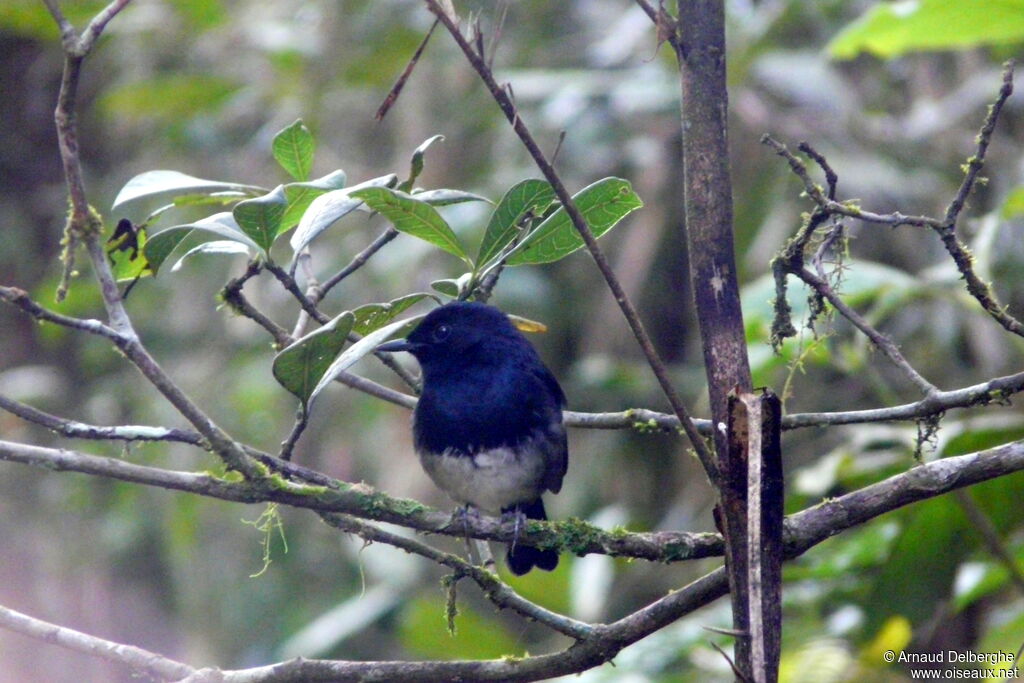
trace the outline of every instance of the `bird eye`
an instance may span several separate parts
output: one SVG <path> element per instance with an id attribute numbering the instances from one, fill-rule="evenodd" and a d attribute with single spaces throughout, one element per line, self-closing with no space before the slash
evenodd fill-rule
<path id="1" fill-rule="evenodd" d="M 447 339 L 450 335 L 451 329 L 448 325 L 443 325 L 443 324 L 434 329 L 433 335 L 434 341 L 441 342 Z"/>

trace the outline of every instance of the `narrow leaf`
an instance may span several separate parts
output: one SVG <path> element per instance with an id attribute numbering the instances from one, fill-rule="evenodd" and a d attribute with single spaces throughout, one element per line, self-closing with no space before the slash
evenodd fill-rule
<path id="1" fill-rule="evenodd" d="M 325 176 L 311 181 L 299 183 L 289 183 L 284 186 L 287 208 L 281 222 L 278 233 L 279 235 L 296 226 L 314 199 L 327 192 L 344 188 L 346 180 L 346 174 L 340 169 Z"/>
<path id="2" fill-rule="evenodd" d="M 278 234 L 278 230 L 287 207 L 287 202 L 283 186 L 279 186 L 272 191 L 262 196 L 238 203 L 233 209 L 232 214 L 240 227 L 264 252 L 268 252 Z"/>
<path id="3" fill-rule="evenodd" d="M 361 306 L 351 311 L 356 319 L 352 330 L 361 335 L 368 334 L 388 323 L 411 306 L 426 298 L 433 298 L 437 300 L 436 295 L 421 292 L 407 295 L 386 303 L 374 303 Z"/>
<path id="4" fill-rule="evenodd" d="M 292 177 L 299 181 L 307 181 L 312 165 L 314 153 L 314 142 L 313 135 L 300 118 L 292 124 L 278 133 L 274 138 L 272 144 L 272 153 L 275 159 Z"/>
<path id="5" fill-rule="evenodd" d="M 596 182 L 573 196 L 574 202 L 587 222 L 595 238 L 599 237 L 616 225 L 622 218 L 643 205 L 642 201 L 633 191 L 628 181 L 611 177 Z M 510 265 L 532 264 L 553 262 L 565 257 L 583 246 L 583 241 L 564 208 L 560 207 L 524 239 L 512 252 L 506 263 Z"/>
<path id="6" fill-rule="evenodd" d="M 297 228 L 291 237 L 290 245 L 296 253 L 306 246 L 321 233 L 341 218 L 364 204 L 361 199 L 353 199 L 349 194 L 360 189 L 370 187 L 391 187 L 397 180 L 397 176 L 389 174 L 353 186 L 349 188 L 330 191 L 314 198 L 299 221 Z"/>
<path id="7" fill-rule="evenodd" d="M 456 298 L 459 296 L 460 292 L 458 281 L 454 279 L 441 279 L 430 282 L 430 286 L 437 291 L 452 298 Z"/>
<path id="8" fill-rule="evenodd" d="M 527 179 L 518 183 L 508 190 L 499 202 L 490 218 L 481 243 L 477 263 L 483 267 L 511 242 L 520 229 L 520 223 L 524 215 L 529 212 L 538 217 L 542 215 L 555 200 L 555 192 L 547 181 L 536 179 Z"/>
<path id="9" fill-rule="evenodd" d="M 371 208 L 377 211 L 389 219 L 397 230 L 412 235 L 435 245 L 472 265 L 456 235 L 436 210 L 430 205 L 402 192 L 385 188 L 369 188 L 352 192 L 353 197 L 361 199 Z"/>
<path id="10" fill-rule="evenodd" d="M 415 199 L 425 202 L 434 206 L 439 206 L 448 205 L 472 201 L 480 201 L 491 203 L 491 201 L 483 196 L 459 190 L 449 189 L 437 189 L 426 191 L 415 191 L 411 194 Z"/>
<path id="11" fill-rule="evenodd" d="M 177 272 L 182 266 L 185 260 L 196 254 L 206 253 L 227 254 L 243 254 L 251 255 L 249 247 L 239 242 L 227 240 L 215 240 L 217 241 L 206 242 L 193 247 L 177 260 L 171 268 L 171 272 Z"/>
<path id="12" fill-rule="evenodd" d="M 425 314 L 421 314 L 405 319 L 393 322 L 370 333 L 341 353 L 322 375 L 306 401 L 306 409 L 308 413 L 317 396 L 332 382 L 341 374 L 363 357 L 373 352 L 376 347 L 393 337 L 400 336 L 403 332 L 408 333 Z"/>
<path id="13" fill-rule="evenodd" d="M 443 135 L 434 135 L 426 140 L 418 147 L 414 151 L 411 158 L 409 176 L 398 188 L 400 191 L 407 192 L 411 191 L 416 180 L 422 172 L 424 165 L 424 155 L 427 149 L 434 143 L 445 139 Z"/>
<path id="14" fill-rule="evenodd" d="M 168 200 L 174 197 L 185 195 L 207 195 L 227 191 L 240 192 L 247 196 L 253 196 L 267 191 L 261 187 L 250 185 L 202 179 L 172 170 L 156 170 L 143 173 L 132 178 L 119 192 L 110 211 L 131 218 L 142 218 L 141 209 L 138 205 L 159 199 Z"/>
<path id="15" fill-rule="evenodd" d="M 354 322 L 354 315 L 350 312 L 344 312 L 322 327 L 296 341 L 278 353 L 274 360 L 272 368 L 273 375 L 282 386 L 297 397 L 307 408 L 314 388 L 321 379 L 345 344 Z"/>

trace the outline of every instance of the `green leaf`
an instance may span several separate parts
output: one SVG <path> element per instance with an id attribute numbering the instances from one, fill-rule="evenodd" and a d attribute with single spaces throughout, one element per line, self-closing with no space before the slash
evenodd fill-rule
<path id="1" fill-rule="evenodd" d="M 288 206 L 281 221 L 278 234 L 282 234 L 291 228 L 296 226 L 315 198 L 327 192 L 344 188 L 346 181 L 346 173 L 339 169 L 327 175 L 312 181 L 286 184 L 284 188 Z"/>
<path id="2" fill-rule="evenodd" d="M 193 247 L 177 260 L 171 268 L 171 272 L 177 272 L 182 267 L 185 260 L 197 254 L 245 254 L 250 255 L 250 248 L 246 245 L 239 242 L 228 240 L 215 240 L 217 241 L 206 242 Z"/>
<path id="3" fill-rule="evenodd" d="M 278 353 L 273 362 L 272 371 L 278 382 L 307 406 L 314 388 L 323 376 L 345 344 L 354 324 L 355 318 L 351 312 L 344 312 L 319 329 L 299 339 Z"/>
<path id="4" fill-rule="evenodd" d="M 371 208 L 388 218 L 397 230 L 412 235 L 435 245 L 472 265 L 456 235 L 436 210 L 430 205 L 402 192 L 385 188 L 369 188 L 352 192 L 351 196 L 362 200 Z"/>
<path id="5" fill-rule="evenodd" d="M 310 410 L 313 403 L 318 395 L 341 374 L 363 357 L 373 352 L 376 347 L 394 337 L 408 333 L 425 314 L 421 314 L 409 318 L 393 322 L 370 333 L 341 353 L 322 375 L 316 385 L 310 393 L 306 402 L 306 410 Z"/>
<path id="6" fill-rule="evenodd" d="M 473 201 L 480 201 L 491 203 L 487 198 L 473 193 L 451 189 L 437 189 L 426 191 L 421 190 L 412 192 L 412 196 L 417 199 L 425 202 L 434 206 L 439 206 L 448 205 Z"/>
<path id="7" fill-rule="evenodd" d="M 432 294 L 421 292 L 407 295 L 386 303 L 374 303 L 361 306 L 351 311 L 355 317 L 353 331 L 361 335 L 366 335 L 391 321 L 407 309 L 425 298 L 438 298 Z"/>
<path id="8" fill-rule="evenodd" d="M 1024 39 L 1024 0 L 987 0 L 983 2 L 965 2 L 961 0 L 904 0 L 899 2 L 875 4 L 838 34 L 826 47 L 831 56 L 838 59 L 851 59 L 866 51 L 886 60 L 913 51 L 964 49 L 982 45 L 1014 44 Z"/>
<path id="9" fill-rule="evenodd" d="M 426 150 L 434 143 L 445 139 L 443 135 L 434 135 L 425 141 L 418 147 L 413 152 L 411 159 L 409 177 L 397 188 L 403 192 L 410 192 L 416 180 L 422 171 L 424 164 L 423 160 Z"/>
<path id="10" fill-rule="evenodd" d="M 321 233 L 341 218 L 362 206 L 364 202 L 360 199 L 354 199 L 350 196 L 353 191 L 369 187 L 391 187 L 397 180 L 397 175 L 389 174 L 353 186 L 349 188 L 330 191 L 314 198 L 300 220 L 289 242 L 292 248 L 296 253 L 306 246 Z"/>
<path id="11" fill-rule="evenodd" d="M 455 279 L 441 279 L 430 282 L 430 286 L 437 291 L 452 298 L 457 298 L 460 293 L 459 282 Z"/>
<path id="12" fill-rule="evenodd" d="M 547 181 L 535 179 L 527 179 L 518 183 L 508 190 L 499 202 L 490 218 L 481 243 L 477 263 L 484 267 L 507 246 L 520 231 L 520 223 L 524 215 L 529 212 L 538 217 L 555 201 L 555 193 Z"/>
<path id="13" fill-rule="evenodd" d="M 230 212 L 222 212 L 193 223 L 175 226 L 166 229 L 149 237 L 143 249 L 147 262 L 155 275 L 168 256 L 195 230 L 207 232 L 247 245 L 255 251 L 260 251 L 260 247 L 247 235 L 240 228 Z"/>
<path id="14" fill-rule="evenodd" d="M 633 191 L 628 181 L 610 177 L 599 181 L 583 189 L 573 197 L 574 202 L 588 224 L 596 239 L 616 225 L 622 218 L 644 205 Z M 565 257 L 583 246 L 583 241 L 570 219 L 564 207 L 560 207 L 525 238 L 512 252 L 506 263 L 510 265 L 517 265 L 553 262 Z"/>
<path id="15" fill-rule="evenodd" d="M 315 145 L 312 133 L 301 119 L 297 119 L 294 123 L 279 132 L 274 138 L 272 144 L 272 153 L 276 161 L 294 178 L 299 181 L 307 181 L 312 165 Z"/>
<path id="16" fill-rule="evenodd" d="M 234 207 L 232 214 L 240 227 L 264 252 L 268 252 L 279 233 L 279 229 L 287 206 L 287 201 L 283 186 L 280 185 L 272 191 L 262 196 L 240 202 Z"/>
<path id="17" fill-rule="evenodd" d="M 132 211 L 136 212 L 139 219 L 142 215 L 140 204 L 160 199 L 165 200 L 184 195 L 208 195 L 228 191 L 240 192 L 247 196 L 254 196 L 267 191 L 263 188 L 244 184 L 206 180 L 170 170 L 157 170 L 145 172 L 134 177 L 120 190 L 111 208 L 111 213 L 133 219 Z"/>

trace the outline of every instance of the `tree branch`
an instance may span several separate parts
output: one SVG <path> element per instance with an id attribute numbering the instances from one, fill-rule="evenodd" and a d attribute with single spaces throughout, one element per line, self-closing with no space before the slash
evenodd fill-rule
<path id="1" fill-rule="evenodd" d="M 135 675 L 151 677 L 160 680 L 176 680 L 192 675 L 196 670 L 192 667 L 140 648 L 103 639 L 75 630 L 37 619 L 0 605 L 0 627 L 39 640 L 89 655 L 97 656 L 130 669 Z"/>
<path id="2" fill-rule="evenodd" d="M 455 518 L 450 514 L 434 510 L 414 500 L 392 498 L 366 485 L 332 480 L 318 473 L 320 484 L 314 486 L 293 482 L 274 475 L 253 481 L 234 482 L 207 474 L 195 474 L 139 465 L 112 458 L 89 455 L 66 449 L 48 448 L 0 440 L 0 459 L 58 471 L 72 471 L 157 487 L 188 492 L 223 500 L 245 503 L 276 502 L 314 511 L 351 514 L 367 519 L 398 524 L 420 531 L 457 537 L 469 537 L 508 543 L 515 539 L 542 548 L 552 548 L 581 555 L 597 553 L 666 562 L 714 556 L 721 553 L 721 541 L 717 534 L 681 532 L 609 533 L 579 519 L 545 523 L 531 521 L 517 530 L 515 522 L 486 516 L 475 519 Z M 306 470 L 263 454 L 260 458 L 274 468 L 309 480 Z"/>

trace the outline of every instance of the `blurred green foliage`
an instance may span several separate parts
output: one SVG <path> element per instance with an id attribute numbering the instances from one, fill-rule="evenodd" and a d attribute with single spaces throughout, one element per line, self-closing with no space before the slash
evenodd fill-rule
<path id="1" fill-rule="evenodd" d="M 104 211 L 130 180 L 157 169 L 191 177 L 165 196 L 103 212 L 111 229 L 124 214 L 139 224 L 188 185 L 193 190 L 153 221 L 149 237 L 180 225 L 177 256 L 203 242 L 196 224 L 283 184 L 284 212 L 254 215 L 255 248 L 237 239 L 243 220 L 221 226 L 249 258 L 261 250 L 283 261 L 312 206 L 339 211 L 340 194 L 371 178 L 430 208 L 481 270 L 531 206 L 542 219 L 551 205 L 540 185 L 519 204 L 426 203 L 419 186 L 500 199 L 538 175 L 491 101 L 443 33 L 435 35 L 395 106 L 381 124 L 372 116 L 431 23 L 416 2 L 235 3 L 170 0 L 133 4 L 112 23 L 86 68 L 80 105 L 81 145 L 91 203 Z M 289 551 L 272 539 L 270 564 L 260 577 L 262 536 L 245 525 L 263 510 L 94 479 L 6 466 L 0 484 L 0 535 L 6 540 L 0 604 L 198 664 L 243 666 L 295 655 L 363 659 L 489 656 L 553 651 L 564 642 L 501 612 L 460 584 L 456 637 L 447 635 L 439 570 L 403 553 L 342 538 L 309 515 L 282 510 Z M 913 401 L 918 397 L 843 320 L 827 316 L 773 356 L 767 343 L 773 290 L 767 263 L 811 207 L 784 163 L 757 143 L 765 131 L 789 143 L 809 139 L 839 173 L 839 194 L 871 209 L 940 215 L 953 195 L 982 118 L 999 85 L 999 62 L 1021 51 L 1017 2 L 984 3 L 765 0 L 729 3 L 730 122 L 738 259 L 755 383 L 783 389 L 788 412 L 846 410 Z M 697 325 L 690 311 L 681 216 L 677 75 L 642 11 L 624 0 L 553 3 L 528 0 L 511 4 L 494 57 L 499 77 L 512 83 L 521 115 L 549 151 L 566 130 L 557 166 L 574 193 L 602 178 L 624 178 L 645 207 L 632 206 L 602 241 L 696 414 L 707 413 Z M 885 649 L 1016 650 L 1024 639 L 1023 599 L 1005 565 L 983 544 L 960 500 L 947 496 L 901 510 L 827 541 L 786 567 L 783 680 L 906 680 L 907 670 L 879 659 Z M 219 306 L 220 288 L 244 270 L 245 258 L 235 251 L 186 260 L 136 284 L 127 305 L 148 347 L 177 381 L 229 432 L 261 448 L 275 451 L 295 418 L 296 397 L 272 379 L 275 350 L 263 330 Z M 1023 347 L 979 312 L 933 234 L 850 222 L 840 272 L 846 300 L 898 342 L 920 372 L 948 390 L 1019 370 Z M 0 2 L 0 280 L 52 302 L 66 199 L 51 121 L 60 68 L 57 32 L 42 2 Z M 577 252 L 549 265 L 504 270 L 493 301 L 505 309 L 545 323 L 550 332 L 532 337 L 566 389 L 572 410 L 665 406 L 588 256 Z M 605 520 L 634 529 L 712 530 L 710 491 L 682 440 L 672 435 L 575 430 L 566 489 L 547 503 L 552 516 Z M 0 308 L 0 391 L 71 419 L 101 424 L 184 424 L 108 345 Z M 450 504 L 426 481 L 411 451 L 407 412 L 350 390 L 326 390 L 294 457 L 302 464 L 444 508 Z M 787 512 L 912 468 L 919 434 L 915 425 L 866 425 L 786 433 Z M 1020 105 L 1012 98 L 992 142 L 984 186 L 977 188 L 959 231 L 1011 313 L 1024 310 Z M 667 566 L 566 556 L 555 574 L 512 579 L 517 590 L 551 609 L 606 622 L 619 617 L 716 566 L 714 561 Z M 460 262 L 434 245 L 403 233 L 334 291 L 321 305 L 331 317 L 413 292 L 459 294 Z M 729 645 L 701 625 L 729 626 L 727 607 L 720 603 L 622 652 L 616 661 L 581 680 L 731 681 L 728 665 L 708 644 Z M 103 663 L 0 634 L 1 680 L 125 680 Z M 950 413 L 922 457 L 931 460 L 1021 438 L 1024 417 L 1013 405 Z M 392 223 L 356 208 L 302 233 L 321 281 L 346 264 Z M 1013 557 L 1024 562 L 1020 475 L 973 488 L 970 494 Z M 174 469 L 202 471 L 219 465 L 196 450 L 163 443 L 131 446 L 78 441 L 71 447 Z M 246 284 L 246 295 L 289 331 L 298 310 L 267 274 Z M 59 311 L 83 317 L 104 316 L 86 263 Z M 43 444 L 69 443 L 0 413 L 3 438 Z M 493 2 L 458 2 L 460 13 L 477 12 L 489 33 L 502 14 Z M 410 152 L 440 132 L 419 177 L 410 180 Z M 79 27 L 104 3 L 68 2 L 65 11 Z M 807 321 L 806 291 L 790 284 L 795 326 Z M 351 369 L 395 386 L 392 376 L 366 358 Z M 460 553 L 461 541 L 430 537 L 427 541 Z"/>

